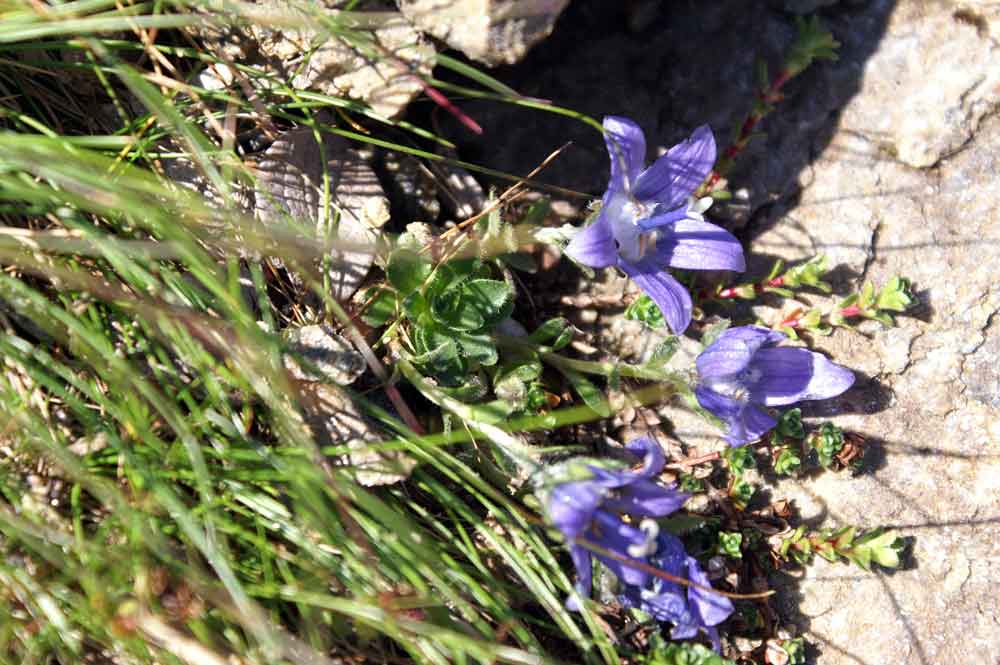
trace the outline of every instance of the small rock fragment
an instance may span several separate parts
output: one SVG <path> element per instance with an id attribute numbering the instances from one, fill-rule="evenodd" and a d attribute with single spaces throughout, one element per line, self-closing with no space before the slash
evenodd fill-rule
<path id="1" fill-rule="evenodd" d="M 273 24 L 262 21 L 239 27 L 196 26 L 187 30 L 205 41 L 207 48 L 224 59 L 256 66 L 280 81 L 289 81 L 294 88 L 313 90 L 330 96 L 351 98 L 367 102 L 375 113 L 389 118 L 400 114 L 408 103 L 422 91 L 424 85 L 420 77 L 429 75 L 433 66 L 434 48 L 407 20 L 394 11 L 369 11 L 357 13 L 366 20 L 365 26 L 343 23 L 336 35 L 318 29 L 320 20 L 314 13 L 323 12 L 336 24 L 341 1 L 325 0 L 322 8 L 312 4 L 308 13 L 283 0 L 263 0 L 258 3 L 261 14 L 272 13 L 282 20 Z M 260 84 L 266 84 L 267 77 L 259 77 Z"/>
<path id="2" fill-rule="evenodd" d="M 320 383 L 302 382 L 299 387 L 306 422 L 317 444 L 321 447 L 335 445 L 345 445 L 352 449 L 350 453 L 340 457 L 339 462 L 354 469 L 356 481 L 364 486 L 386 485 L 405 480 L 417 462 L 398 451 L 383 452 L 372 446 L 383 439 L 378 432 L 361 414 L 350 398 L 338 387 Z"/>
<path id="3" fill-rule="evenodd" d="M 337 230 L 330 253 L 329 274 L 333 298 L 344 301 L 355 292 L 373 263 L 376 229 L 389 219 L 389 206 L 377 178 L 371 168 L 340 138 L 324 135 L 322 152 L 310 129 L 303 128 L 286 132 L 266 151 L 258 167 L 258 190 L 256 198 L 256 213 L 261 222 L 279 229 L 283 226 L 288 230 L 316 239 L 324 238 L 326 225 L 334 221 L 328 217 L 337 217 Z M 331 189 L 331 210 L 328 216 L 324 203 L 324 169 L 329 178 Z"/>
<path id="4" fill-rule="evenodd" d="M 420 29 L 440 39 L 473 59 L 488 65 L 511 64 L 518 62 L 533 45 L 550 34 L 557 18 L 570 0 L 398 0 L 401 12 Z"/>
<path id="5" fill-rule="evenodd" d="M 292 356 L 286 356 L 284 361 L 287 369 L 296 379 L 314 381 L 331 381 L 339 385 L 350 385 L 364 372 L 366 366 L 363 356 L 359 353 L 342 337 L 336 334 L 330 326 L 322 325 L 309 325 L 287 331 L 286 336 L 291 344 L 291 349 L 309 363 L 315 367 L 315 371 L 303 367 Z"/>

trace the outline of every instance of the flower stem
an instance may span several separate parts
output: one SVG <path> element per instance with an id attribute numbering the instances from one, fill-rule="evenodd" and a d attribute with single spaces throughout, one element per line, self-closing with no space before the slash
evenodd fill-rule
<path id="1" fill-rule="evenodd" d="M 473 409 L 469 406 L 447 395 L 420 374 L 408 359 L 395 340 L 390 346 L 396 361 L 396 365 L 406 379 L 430 401 L 460 418 L 469 428 L 479 432 L 488 439 L 512 460 L 530 474 L 541 469 L 537 460 L 538 454 L 511 434 L 497 426 L 479 421 Z"/>
<path id="2" fill-rule="evenodd" d="M 803 313 L 801 309 L 797 309 L 790 317 L 779 324 L 775 329 L 788 328 L 796 329 L 801 326 L 803 318 Z M 862 314 L 863 310 L 855 305 L 839 309 L 840 318 L 848 318 L 858 316 Z M 833 326 L 837 325 L 834 321 L 831 315 L 838 309 L 823 315 L 822 320 L 829 325 Z"/>
<path id="3" fill-rule="evenodd" d="M 719 289 L 717 292 L 710 288 L 703 289 L 699 295 L 699 300 L 703 301 L 716 300 L 729 300 L 738 298 L 749 299 L 762 295 L 768 288 L 779 288 L 784 286 L 785 282 L 784 276 L 779 276 L 768 280 L 767 279 L 751 284 L 739 284 Z M 747 292 L 752 290 L 752 294 Z"/>
<path id="4" fill-rule="evenodd" d="M 711 192 L 720 179 L 727 174 L 732 167 L 736 157 L 740 154 L 749 142 L 755 129 L 760 122 L 771 111 L 771 105 L 781 100 L 780 89 L 797 73 L 789 68 L 785 68 L 766 89 L 757 91 L 752 109 L 745 118 L 741 126 L 737 139 L 724 150 L 715 168 L 706 182 L 700 189 L 705 193 Z"/>
<path id="5" fill-rule="evenodd" d="M 684 379 L 679 373 L 627 363 L 588 361 L 570 358 L 556 352 L 549 347 L 532 343 L 520 338 L 501 335 L 495 335 L 495 340 L 500 346 L 535 353 L 545 362 L 555 367 L 605 377 L 619 376 L 663 382 L 676 386 L 687 386 Z"/>

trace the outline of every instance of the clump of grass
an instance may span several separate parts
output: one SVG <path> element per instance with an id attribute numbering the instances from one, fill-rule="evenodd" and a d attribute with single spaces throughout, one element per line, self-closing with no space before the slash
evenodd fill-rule
<path id="1" fill-rule="evenodd" d="M 0 350 L 4 365 L 0 380 L 0 663 L 218 663 L 467 662 L 619 661 L 605 629 L 592 615 L 573 616 L 562 605 L 571 585 L 534 509 L 478 472 L 474 448 L 446 446 L 451 437 L 419 437 L 374 402 L 352 395 L 419 465 L 406 484 L 377 489 L 358 486 L 350 471 L 327 462 L 344 447 L 320 450 L 303 420 L 297 383 L 283 369 L 280 329 L 299 317 L 338 322 L 313 262 L 326 249 L 275 229 L 262 230 L 241 208 L 233 189 L 253 179 L 243 164 L 242 137 L 300 125 L 440 160 L 430 146 L 449 143 L 422 128 L 381 117 L 356 101 L 303 91 L 254 69 L 235 66 L 242 87 L 219 91 L 200 88 L 193 75 L 208 64 L 230 65 L 173 29 L 186 25 L 259 21 L 255 6 L 175 3 L 129 5 L 83 0 L 60 5 L 10 4 L 0 7 Z M 272 301 L 280 276 L 250 256 L 276 255 L 310 280 L 325 308 L 302 316 Z M 166 161 L 187 159 L 219 195 L 214 205 L 163 176 Z M 491 79 L 451 60 L 481 95 L 512 96 Z M 364 34 L 345 19 L 323 18 L 320 34 L 352 41 Z M 270 21 L 303 22 L 316 11 L 302 7 Z M 321 109 L 332 111 L 330 122 L 316 120 Z"/>

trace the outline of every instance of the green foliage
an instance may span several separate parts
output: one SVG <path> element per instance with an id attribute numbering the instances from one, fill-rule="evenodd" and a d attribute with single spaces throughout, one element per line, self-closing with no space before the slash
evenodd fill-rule
<path id="1" fill-rule="evenodd" d="M 718 549 L 719 553 L 734 559 L 738 559 L 742 558 L 742 552 L 743 534 L 738 532 L 730 532 L 720 531 L 718 535 Z"/>
<path id="2" fill-rule="evenodd" d="M 881 311 L 904 312 L 915 304 L 916 300 L 910 289 L 910 282 L 907 278 L 896 276 L 891 279 L 879 292 L 874 303 L 876 309 Z"/>
<path id="3" fill-rule="evenodd" d="M 666 326 L 665 320 L 661 311 L 654 301 L 644 293 L 637 298 L 626 308 L 625 313 L 626 319 L 640 321 L 651 328 L 661 328 Z"/>
<path id="4" fill-rule="evenodd" d="M 635 662 L 642 665 L 735 665 L 733 661 L 723 658 L 704 645 L 691 643 L 679 643 L 667 642 L 659 633 L 655 633 L 651 636 L 648 652 L 638 658 Z"/>
<path id="5" fill-rule="evenodd" d="M 390 254 L 386 270 L 387 278 L 390 284 L 405 297 L 420 289 L 433 271 L 433 264 L 429 258 L 413 250 L 405 248 L 399 248 Z"/>
<path id="6" fill-rule="evenodd" d="M 385 325 L 395 318 L 397 311 L 397 296 L 392 290 L 376 286 L 368 289 L 365 293 L 363 298 L 367 305 L 362 316 L 363 321 L 368 325 L 374 327 L 380 327 Z"/>
<path id="7" fill-rule="evenodd" d="M 874 562 L 885 568 L 898 568 L 900 564 L 900 557 L 905 545 L 904 541 L 894 531 L 884 531 L 880 529 L 875 529 L 854 541 L 852 551 L 852 560 L 867 571 L 870 567 L 870 562 Z"/>
<path id="8" fill-rule="evenodd" d="M 917 301 L 911 290 L 910 280 L 897 276 L 893 278 L 876 293 L 874 285 L 867 281 L 860 292 L 849 296 L 840 302 L 830 318 L 834 325 L 848 325 L 847 319 L 856 316 L 876 320 L 888 327 L 895 325 L 893 314 L 903 312 L 915 305 Z"/>
<path id="9" fill-rule="evenodd" d="M 783 640 L 780 645 L 788 657 L 787 665 L 805 665 L 806 661 L 806 644 L 804 638 L 798 637 L 793 639 Z"/>
<path id="10" fill-rule="evenodd" d="M 723 452 L 723 458 L 734 475 L 739 476 L 746 470 L 756 467 L 756 463 L 752 449 L 748 446 L 740 447 L 727 447 Z"/>
<path id="11" fill-rule="evenodd" d="M 439 161 L 446 158 L 381 139 L 384 129 L 449 146 L 429 131 L 379 116 L 362 103 L 297 89 L 279 75 L 239 64 L 240 84 L 223 91 L 198 89 L 196 75 L 207 65 L 228 65 L 167 30 L 172 26 L 260 22 L 254 7 L 160 6 L 94 2 L 0 11 L 0 55 L 13 66 L 0 74 L 0 216 L 33 246 L 1 239 L 3 326 L 0 332 L 0 409 L 12 454 L 0 458 L 0 580 L 6 593 L 0 593 L 0 662 L 77 663 L 113 659 L 141 665 L 179 661 L 181 650 L 199 662 L 322 662 L 331 653 L 356 662 L 390 659 L 417 663 L 620 662 L 619 654 L 593 619 L 569 613 L 562 603 L 572 584 L 542 529 L 527 520 L 525 504 L 471 447 L 452 446 L 469 433 L 457 418 L 454 430 L 419 438 L 383 408 L 380 387 L 368 398 L 311 382 L 288 380 L 281 330 L 314 321 L 352 325 L 315 268 L 331 248 L 276 227 L 263 233 L 235 202 L 233 183 L 252 184 L 252 175 L 216 128 L 243 137 L 269 125 L 310 127 Z M 405 333 L 429 367 L 457 380 L 439 387 L 455 400 L 475 401 L 475 418 L 503 422 L 511 405 L 488 394 L 501 372 L 523 382 L 527 408 L 545 403 L 537 362 L 498 351 L 490 333 L 513 305 L 504 265 L 479 257 L 468 264 L 431 262 L 419 244 L 403 244 L 386 259 L 386 280 L 360 295 L 367 325 Z M 378 452 L 403 452 L 418 465 L 404 486 L 362 487 L 356 452 L 323 427 L 340 419 L 380 442 Z M 337 39 L 377 59 L 366 32 L 313 4 L 268 13 L 283 28 L 315 31 L 317 48 L 300 55 L 303 68 L 326 39 Z M 212 203 L 158 174 L 173 161 L 187 163 L 219 193 Z M 181 76 L 175 87 L 153 85 L 127 62 Z M 55 488 L 51 499 L 34 500 L 28 474 Z M 300 277 L 307 294 L 290 288 L 284 273 Z M 568 344 L 572 331 L 564 326 L 554 344 Z M 132 32 L 154 28 L 147 43 Z M 318 107 L 336 110 L 319 123 Z M 361 123 L 366 134 L 341 128 Z"/>
<path id="12" fill-rule="evenodd" d="M 701 344 L 705 349 L 709 346 L 726 330 L 730 327 L 731 323 L 728 319 L 723 319 L 707 327 L 703 333 L 701 340 Z"/>
<path id="13" fill-rule="evenodd" d="M 541 325 L 532 333 L 528 336 L 528 340 L 537 344 L 545 345 L 554 350 L 558 350 L 565 347 L 572 340 L 573 332 L 572 327 L 565 318 L 559 317 L 547 321 Z"/>
<path id="14" fill-rule="evenodd" d="M 784 412 L 779 418 L 774 431 L 778 435 L 782 437 L 787 437 L 795 439 L 802 439 L 805 435 L 805 433 L 801 418 L 801 408 L 795 407 Z"/>
<path id="15" fill-rule="evenodd" d="M 796 75 L 809 67 L 815 59 L 838 60 L 837 50 L 841 45 L 823 25 L 816 15 L 808 17 L 798 17 L 796 21 L 797 37 L 786 59 L 786 67 L 792 75 Z"/>
<path id="16" fill-rule="evenodd" d="M 703 492 L 705 489 L 704 482 L 700 479 L 689 473 L 681 473 L 678 478 L 678 487 L 682 492 L 693 493 Z"/>
<path id="17" fill-rule="evenodd" d="M 831 423 L 827 422 L 821 425 L 820 429 L 810 434 L 807 438 L 808 445 L 816 451 L 819 462 L 824 468 L 829 468 L 834 465 L 835 458 L 844 447 L 844 435 L 842 430 Z"/>
<path id="18" fill-rule="evenodd" d="M 560 368 L 560 370 L 568 380 L 573 390 L 582 400 L 585 404 L 601 417 L 606 418 L 611 416 L 611 408 L 604 395 L 585 375 L 581 373 L 568 368 Z"/>
<path id="19" fill-rule="evenodd" d="M 895 532 L 875 529 L 859 536 L 857 527 L 850 526 L 839 529 L 826 529 L 811 533 L 804 526 L 800 526 L 783 539 L 778 550 L 779 555 L 803 564 L 810 562 L 815 553 L 832 562 L 846 560 L 854 563 L 866 571 L 870 570 L 872 561 L 886 568 L 897 568 L 900 564 L 900 556 L 905 543 Z"/>
<path id="20" fill-rule="evenodd" d="M 742 478 L 734 478 L 729 493 L 731 499 L 734 505 L 740 510 L 744 510 L 751 500 L 756 490 L 754 486 Z"/>
<path id="21" fill-rule="evenodd" d="M 828 269 L 825 255 L 819 254 L 804 263 L 794 266 L 783 273 L 780 278 L 783 285 L 790 288 L 795 288 L 808 285 L 825 293 L 831 292 L 831 286 L 822 280 Z"/>
<path id="22" fill-rule="evenodd" d="M 413 344 L 413 361 L 446 387 L 454 387 L 464 384 L 479 368 L 497 365 L 499 354 L 491 334 L 494 328 L 512 313 L 514 290 L 507 281 L 492 278 L 490 266 L 477 258 L 457 259 L 434 266 L 430 260 L 410 248 L 398 248 L 390 254 L 386 272 L 388 281 L 395 291 L 395 302 L 391 302 L 385 291 L 375 296 L 365 319 L 370 325 L 385 324 L 391 319 L 391 312 L 403 311 Z"/>
<path id="23" fill-rule="evenodd" d="M 802 461 L 800 457 L 795 450 L 790 447 L 781 447 L 774 458 L 773 467 L 776 474 L 783 475 L 792 475 L 801 467 Z"/>

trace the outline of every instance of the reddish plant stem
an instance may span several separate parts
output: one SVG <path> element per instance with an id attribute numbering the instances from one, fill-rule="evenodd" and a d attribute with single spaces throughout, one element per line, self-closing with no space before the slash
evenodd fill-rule
<path id="1" fill-rule="evenodd" d="M 717 451 L 696 457 L 688 458 L 669 464 L 664 468 L 682 470 L 686 468 L 713 461 L 720 459 L 721 453 Z"/>
<path id="2" fill-rule="evenodd" d="M 730 286 L 722 289 L 715 293 L 708 289 L 703 290 L 701 296 L 701 300 L 717 299 L 718 300 L 733 299 L 739 297 L 740 286 Z M 754 294 L 759 295 L 765 291 L 769 287 L 780 287 L 784 285 L 784 278 L 780 276 L 772 279 L 753 284 Z"/>
<path id="3" fill-rule="evenodd" d="M 721 458 L 723 453 L 718 451 L 698 456 L 686 458 L 666 465 L 665 468 L 670 469 L 683 469 L 687 467 L 695 466 L 717 460 Z M 770 446 L 772 443 L 772 432 L 767 432 L 759 441 L 749 444 L 753 448 Z"/>
<path id="4" fill-rule="evenodd" d="M 422 84 L 424 93 L 433 101 L 459 120 L 459 122 L 471 131 L 478 135 L 483 135 L 483 128 L 473 119 L 456 106 L 441 92 L 417 77 Z"/>
<path id="5" fill-rule="evenodd" d="M 790 318 L 783 321 L 779 324 L 778 328 L 786 327 L 795 328 L 799 327 L 801 320 L 801 311 L 796 311 L 796 313 Z M 846 318 L 857 316 L 862 313 L 861 308 L 855 305 L 853 305 L 840 309 L 839 313 L 841 317 Z"/>
<path id="6" fill-rule="evenodd" d="M 851 305 L 853 306 L 846 307 L 840 310 L 840 315 L 844 317 L 850 317 L 859 315 L 861 312 L 861 308 L 855 305 Z"/>
<path id="7" fill-rule="evenodd" d="M 766 112 L 754 107 L 745 118 L 736 141 L 727 147 L 719 160 L 717 169 L 713 171 L 702 189 L 706 192 L 711 191 L 728 169 L 735 158 L 745 147 L 757 125 L 765 117 Z M 756 92 L 755 98 L 765 105 L 781 100 L 780 89 L 796 74 L 792 70 L 785 68 L 766 90 Z"/>

